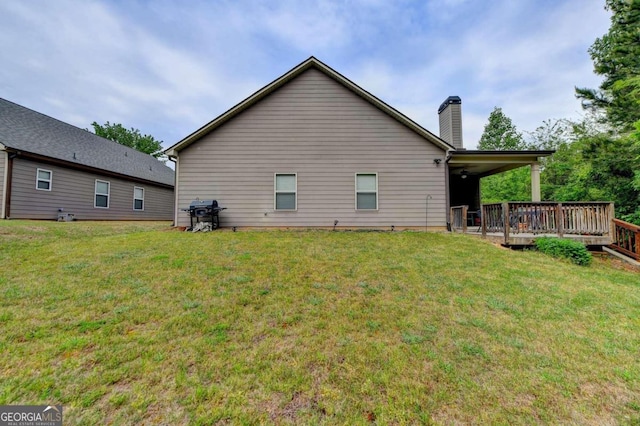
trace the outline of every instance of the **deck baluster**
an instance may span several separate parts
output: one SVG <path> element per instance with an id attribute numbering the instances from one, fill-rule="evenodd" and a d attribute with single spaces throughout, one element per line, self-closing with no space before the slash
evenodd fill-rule
<path id="1" fill-rule="evenodd" d="M 613 214 L 613 203 L 605 202 L 506 202 L 502 203 L 483 204 L 481 209 L 482 215 L 482 236 L 498 233 L 506 245 L 530 245 L 537 236 L 541 235 L 550 236 L 569 237 L 581 240 L 588 245 L 607 245 L 612 243 L 616 235 L 613 225 L 609 225 Z"/>

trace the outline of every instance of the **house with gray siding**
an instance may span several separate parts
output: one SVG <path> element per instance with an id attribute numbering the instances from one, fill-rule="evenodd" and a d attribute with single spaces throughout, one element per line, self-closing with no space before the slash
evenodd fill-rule
<path id="1" fill-rule="evenodd" d="M 460 97 L 449 97 L 440 108 L 440 136 L 435 135 L 317 59 L 311 57 L 263 88 L 169 148 L 166 153 L 176 165 L 176 179 L 174 223 L 179 226 L 189 226 L 190 216 L 182 210 L 194 200 L 214 199 L 228 209 L 220 214 L 220 227 L 316 227 L 445 229 L 454 190 L 463 201 L 474 202 L 474 194 L 479 192 L 479 178 L 499 169 L 504 170 L 523 165 L 508 158 L 483 158 L 484 153 L 455 162 L 456 152 L 463 151 Z M 525 162 L 537 162 L 537 155 L 523 156 Z"/>
<path id="2" fill-rule="evenodd" d="M 78 220 L 172 220 L 174 215 L 174 171 L 162 162 L 149 155 L 98 136 L 90 132 L 0 98 L 0 219 L 57 219 L 61 213 L 72 215 Z"/>

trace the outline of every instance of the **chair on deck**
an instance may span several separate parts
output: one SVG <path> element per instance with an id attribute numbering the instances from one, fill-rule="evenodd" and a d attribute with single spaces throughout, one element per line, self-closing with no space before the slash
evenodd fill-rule
<path id="1" fill-rule="evenodd" d="M 481 209 L 477 210 L 472 210 L 467 212 L 467 226 L 478 226 L 478 228 L 475 232 L 480 232 L 482 223 L 481 218 Z"/>
<path id="2" fill-rule="evenodd" d="M 482 227 L 482 219 L 481 214 L 482 216 L 482 210 L 480 209 L 476 211 L 474 217 L 474 226 L 478 226 L 478 228 L 476 231 L 476 232 L 480 232 Z"/>

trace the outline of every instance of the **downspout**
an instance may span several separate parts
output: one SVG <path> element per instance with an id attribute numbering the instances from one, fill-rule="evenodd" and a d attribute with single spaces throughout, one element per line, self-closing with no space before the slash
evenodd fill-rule
<path id="1" fill-rule="evenodd" d="M 175 164 L 174 177 L 175 175 L 174 184 L 174 217 L 173 226 L 176 227 L 178 223 L 178 171 L 179 167 L 178 160 L 178 156 L 168 155 L 168 159 Z"/>
<path id="2" fill-rule="evenodd" d="M 8 167 L 9 159 L 9 153 L 5 151 L 4 160 L 4 168 L 3 166 L 4 171 L 2 181 L 2 188 L 3 190 L 2 192 L 3 196 L 1 201 L 0 199 L 0 219 L 6 218 L 5 209 L 6 202 L 7 184 Z"/>
<path id="3" fill-rule="evenodd" d="M 5 171 L 5 175 L 4 184 L 5 186 L 4 197 L 5 195 L 3 216 L 6 220 L 10 218 L 10 206 L 11 196 L 12 182 L 13 160 L 19 155 L 15 152 L 7 152 L 7 159 Z"/>
<path id="4" fill-rule="evenodd" d="M 447 153 L 444 163 L 445 163 L 445 200 L 446 202 L 445 219 L 447 230 L 451 231 L 451 223 L 449 222 L 450 216 L 449 214 L 451 206 L 450 199 L 450 179 L 449 162 L 451 158 L 451 149 Z"/>

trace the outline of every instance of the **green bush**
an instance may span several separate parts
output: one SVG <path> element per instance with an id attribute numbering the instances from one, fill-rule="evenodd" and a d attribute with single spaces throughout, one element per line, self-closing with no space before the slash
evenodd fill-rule
<path id="1" fill-rule="evenodd" d="M 541 252 L 557 258 L 565 258 L 578 265 L 586 266 L 590 264 L 592 260 L 592 256 L 584 244 L 574 240 L 548 237 L 542 237 L 535 240 L 536 248 Z"/>

